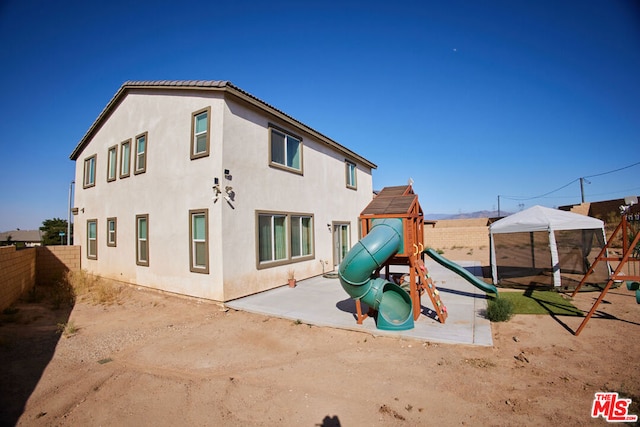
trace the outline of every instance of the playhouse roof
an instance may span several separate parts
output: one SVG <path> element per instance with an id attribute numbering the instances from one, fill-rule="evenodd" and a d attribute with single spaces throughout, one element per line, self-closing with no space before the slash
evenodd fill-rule
<path id="1" fill-rule="evenodd" d="M 417 201 L 418 197 L 413 191 L 410 185 L 401 186 L 385 187 L 380 192 L 361 213 L 361 215 L 395 215 L 411 213 L 415 210 L 420 211 L 420 207 Z"/>

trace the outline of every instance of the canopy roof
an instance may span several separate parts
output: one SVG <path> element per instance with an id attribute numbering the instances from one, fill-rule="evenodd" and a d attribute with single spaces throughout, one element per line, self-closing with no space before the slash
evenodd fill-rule
<path id="1" fill-rule="evenodd" d="M 601 220 L 587 216 L 565 211 L 558 210 L 537 205 L 523 211 L 513 214 L 491 224 L 490 229 L 490 234 L 544 231 L 559 230 L 590 229 L 602 229 L 605 224 Z"/>

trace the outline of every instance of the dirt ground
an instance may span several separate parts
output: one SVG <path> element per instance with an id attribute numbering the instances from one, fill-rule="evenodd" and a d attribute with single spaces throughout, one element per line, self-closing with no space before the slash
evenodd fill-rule
<path id="1" fill-rule="evenodd" d="M 610 291 L 596 314 L 578 337 L 572 335 L 582 318 L 517 315 L 508 322 L 492 324 L 494 347 L 450 345 L 374 336 L 366 333 L 333 329 L 225 309 L 220 304 L 170 295 L 129 286 L 120 293 L 117 303 L 107 305 L 78 300 L 72 308 L 52 310 L 50 302 L 19 303 L 14 310 L 0 315 L 0 425 L 247 425 L 282 426 L 455 425 L 511 426 L 520 425 L 605 425 L 603 418 L 590 418 L 595 391 L 615 391 L 632 400 L 630 414 L 640 414 L 640 307 L 626 287 Z M 573 301 L 577 307 L 588 310 L 598 294 L 581 292 Z M 459 261 L 470 251 L 464 249 L 445 251 L 444 256 Z M 67 333 L 57 334 L 58 323 L 67 325 Z M 465 258 L 478 259 L 481 248 Z"/>

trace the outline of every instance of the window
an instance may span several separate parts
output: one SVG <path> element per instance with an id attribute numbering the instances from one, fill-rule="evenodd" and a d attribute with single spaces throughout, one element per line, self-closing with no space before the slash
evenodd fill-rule
<path id="1" fill-rule="evenodd" d="M 87 259 L 97 259 L 97 219 L 91 219 L 87 221 Z"/>
<path id="2" fill-rule="evenodd" d="M 136 215 L 136 264 L 142 266 L 149 266 L 149 252 L 148 229 L 148 215 L 147 214 L 143 215 Z"/>
<path id="3" fill-rule="evenodd" d="M 311 216 L 291 216 L 291 256 L 295 258 L 296 257 L 307 256 L 312 254 L 312 237 L 313 233 L 312 220 Z"/>
<path id="4" fill-rule="evenodd" d="M 286 215 L 272 215 L 264 214 L 259 216 L 259 263 L 281 260 L 287 259 L 286 230 Z"/>
<path id="5" fill-rule="evenodd" d="M 90 187 L 95 186 L 95 179 L 96 161 L 97 155 L 94 155 L 84 160 L 84 171 L 83 188 L 87 188 Z"/>
<path id="6" fill-rule="evenodd" d="M 270 266 L 290 263 L 313 257 L 313 216 L 309 215 L 259 212 L 257 216 L 257 254 L 258 268 L 264 268 Z"/>
<path id="7" fill-rule="evenodd" d="M 107 246 L 112 247 L 116 247 L 117 237 L 117 219 L 115 218 L 107 218 Z"/>
<path id="8" fill-rule="evenodd" d="M 191 150 L 191 160 L 208 156 L 210 151 L 210 114 L 211 110 L 209 106 L 207 108 L 197 111 L 192 114 Z"/>
<path id="9" fill-rule="evenodd" d="M 277 167 L 283 167 L 288 169 L 292 169 L 296 171 L 302 172 L 302 145 L 300 137 L 296 137 L 279 130 L 272 127 L 270 134 L 270 164 Z"/>
<path id="10" fill-rule="evenodd" d="M 117 162 L 117 145 L 108 149 L 108 157 L 107 178 L 107 182 L 110 182 L 116 180 L 117 170 L 118 167 Z"/>
<path id="11" fill-rule="evenodd" d="M 190 272 L 209 273 L 208 237 L 208 209 L 203 209 L 201 210 L 192 210 L 189 212 L 190 218 L 190 234 L 191 238 L 190 263 Z"/>
<path id="12" fill-rule="evenodd" d="M 130 176 L 130 170 L 131 148 L 131 140 L 127 140 L 122 142 L 120 146 L 120 178 L 124 178 Z"/>
<path id="13" fill-rule="evenodd" d="M 135 161 L 134 174 L 140 174 L 146 172 L 146 164 L 147 142 L 147 132 L 143 133 L 143 134 L 136 136 L 135 140 L 136 142 Z"/>
<path id="14" fill-rule="evenodd" d="M 346 160 L 345 162 L 346 168 L 346 184 L 347 188 L 355 189 L 357 188 L 356 171 L 356 165 L 350 161 Z"/>

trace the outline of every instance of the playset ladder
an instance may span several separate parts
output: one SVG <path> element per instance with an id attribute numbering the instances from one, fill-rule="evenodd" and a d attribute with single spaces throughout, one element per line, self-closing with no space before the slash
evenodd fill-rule
<path id="1" fill-rule="evenodd" d="M 410 292 L 413 305 L 414 320 L 417 320 L 421 312 L 421 306 L 420 297 L 424 292 L 429 296 L 437 316 L 439 322 L 444 324 L 447 317 L 447 310 L 440 298 L 439 292 L 436 287 L 422 259 L 415 255 L 410 257 L 410 265 L 411 263 L 410 273 L 411 287 Z"/>

